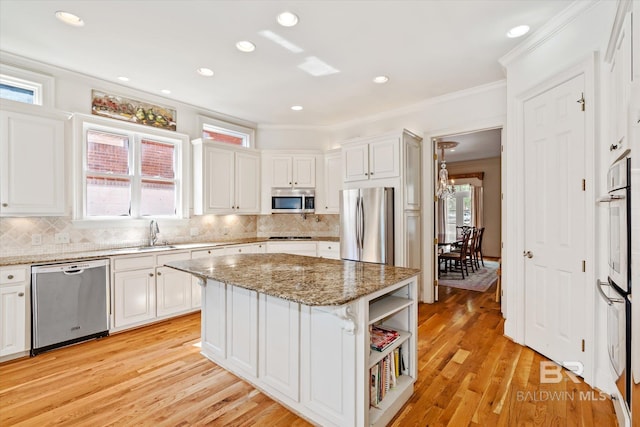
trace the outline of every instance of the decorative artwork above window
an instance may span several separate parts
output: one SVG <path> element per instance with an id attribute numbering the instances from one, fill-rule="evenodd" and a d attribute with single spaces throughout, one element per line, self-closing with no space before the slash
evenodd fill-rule
<path id="1" fill-rule="evenodd" d="M 109 95 L 92 89 L 92 114 L 133 123 L 145 125 L 163 129 L 176 131 L 176 111 L 170 108 L 151 104 L 116 95 Z"/>

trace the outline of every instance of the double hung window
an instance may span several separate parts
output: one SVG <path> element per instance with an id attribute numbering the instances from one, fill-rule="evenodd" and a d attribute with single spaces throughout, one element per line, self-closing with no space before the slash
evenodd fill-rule
<path id="1" fill-rule="evenodd" d="M 85 125 L 83 183 L 84 200 L 83 213 L 85 218 L 139 218 L 148 216 L 178 218 L 182 218 L 181 193 L 181 173 L 180 162 L 182 141 L 134 132 L 88 125 Z"/>

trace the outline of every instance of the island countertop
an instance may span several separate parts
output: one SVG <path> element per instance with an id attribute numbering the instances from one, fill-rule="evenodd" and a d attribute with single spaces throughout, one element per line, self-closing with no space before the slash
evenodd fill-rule
<path id="1" fill-rule="evenodd" d="M 390 286 L 419 274 L 420 270 L 379 264 L 321 258 L 287 254 L 277 253 L 273 254 L 243 254 L 170 262 L 166 266 L 193 274 L 202 278 L 207 278 L 310 306 L 333 306 L 342 305 Z"/>

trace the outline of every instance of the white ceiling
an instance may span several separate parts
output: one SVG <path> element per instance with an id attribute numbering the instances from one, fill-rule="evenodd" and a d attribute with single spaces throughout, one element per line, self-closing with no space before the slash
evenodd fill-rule
<path id="1" fill-rule="evenodd" d="M 119 83 L 116 77 L 125 75 L 131 80 L 123 85 L 156 94 L 162 89 L 171 89 L 166 103 L 176 100 L 264 125 L 293 125 L 330 126 L 403 107 L 440 95 L 504 79 L 498 60 L 524 39 L 509 39 L 504 35 L 508 29 L 519 24 L 529 24 L 534 31 L 570 4 L 570 0 L 532 0 L 294 1 L 192 0 L 170 1 L 112 0 L 106 1 L 0 0 L 0 50 Z M 312 55 L 338 69 L 339 73 L 315 78 L 297 67 Z M 272 31 L 303 49 L 302 53 L 293 53 L 258 34 L 264 30 Z M 75 28 L 61 23 L 53 15 L 59 9 L 79 15 L 86 23 L 85 27 Z M 284 28 L 276 24 L 276 15 L 286 9 L 295 12 L 301 20 L 296 27 Z M 252 40 L 258 48 L 252 53 L 241 53 L 234 48 L 238 40 Z M 200 77 L 195 71 L 198 67 L 210 67 L 216 74 L 210 78 Z M 372 77 L 387 74 L 391 80 L 385 85 L 372 84 Z M 302 105 L 304 110 L 297 112 L 290 110 L 291 105 Z"/>
<path id="2" fill-rule="evenodd" d="M 490 129 L 471 133 L 456 135 L 452 135 L 439 138 L 440 141 L 454 141 L 460 143 L 453 149 L 446 149 L 444 155 L 445 161 L 448 163 L 497 157 L 501 157 L 501 129 Z M 440 149 L 437 156 L 441 156 Z"/>

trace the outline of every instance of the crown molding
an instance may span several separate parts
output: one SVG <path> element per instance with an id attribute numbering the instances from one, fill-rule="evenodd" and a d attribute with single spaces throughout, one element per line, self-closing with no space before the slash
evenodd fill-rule
<path id="1" fill-rule="evenodd" d="M 626 14 L 631 10 L 631 0 L 619 0 L 617 7 L 616 14 L 612 28 L 611 33 L 604 60 L 608 63 L 610 63 L 612 59 L 616 49 L 616 45 L 618 41 L 618 38 L 622 30 L 622 28 Z"/>
<path id="2" fill-rule="evenodd" d="M 535 50 L 549 40 L 578 17 L 599 3 L 604 0 L 576 0 L 557 15 L 552 18 L 536 31 L 513 49 L 498 60 L 504 70 L 511 64 L 525 55 Z"/>

